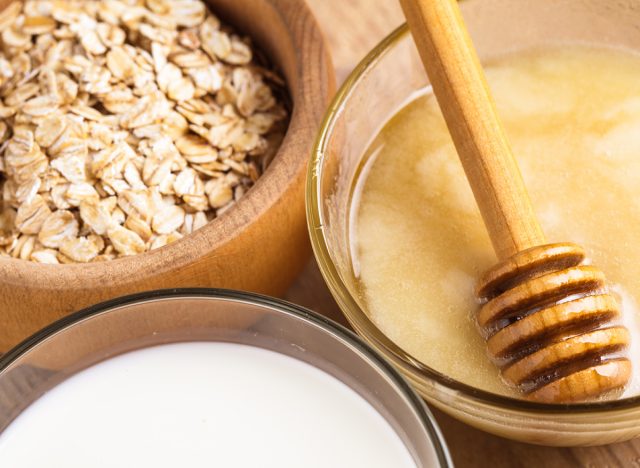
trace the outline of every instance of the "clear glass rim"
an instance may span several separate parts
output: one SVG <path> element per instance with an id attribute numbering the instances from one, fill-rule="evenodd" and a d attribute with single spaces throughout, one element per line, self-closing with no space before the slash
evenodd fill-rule
<path id="1" fill-rule="evenodd" d="M 608 401 L 602 401 L 574 404 L 561 404 L 539 403 L 497 394 L 476 388 L 451 378 L 429 367 L 403 350 L 384 335 L 368 317 L 344 283 L 331 257 L 324 235 L 324 221 L 322 211 L 322 167 L 329 138 L 341 111 L 346 104 L 354 89 L 383 56 L 397 46 L 409 33 L 408 25 L 404 23 L 394 30 L 369 52 L 354 69 L 337 92 L 326 113 L 315 141 L 307 174 L 306 199 L 307 222 L 313 250 L 323 276 L 330 290 L 350 324 L 361 334 L 380 352 L 402 370 L 428 381 L 434 382 L 452 392 L 461 394 L 477 403 L 533 413 L 564 414 L 575 416 L 581 414 L 615 412 L 640 406 L 640 396 Z"/>
<path id="2" fill-rule="evenodd" d="M 454 467 L 444 438 L 433 415 L 420 397 L 400 373 L 371 346 L 354 333 L 336 322 L 304 307 L 286 301 L 255 293 L 217 288 L 176 288 L 174 289 L 156 290 L 124 296 L 86 308 L 62 318 L 32 335 L 0 357 L 0 374 L 23 355 L 51 336 L 82 321 L 120 307 L 166 299 L 206 298 L 251 304 L 276 311 L 307 322 L 344 341 L 361 353 L 390 379 L 394 386 L 405 398 L 427 432 L 441 467 Z"/>

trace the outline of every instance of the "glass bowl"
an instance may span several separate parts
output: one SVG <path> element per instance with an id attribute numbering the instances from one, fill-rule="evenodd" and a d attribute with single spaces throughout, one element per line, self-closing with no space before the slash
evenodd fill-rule
<path id="1" fill-rule="evenodd" d="M 349 247 L 349 210 L 353 184 L 363 167 L 363 156 L 372 139 L 393 114 L 429 84 L 407 28 L 403 25 L 386 38 L 363 59 L 341 88 L 329 109 L 315 145 L 307 180 L 307 217 L 313 248 L 325 280 L 352 327 L 367 341 L 402 372 L 427 401 L 456 418 L 480 429 L 505 437 L 536 444 L 563 446 L 598 445 L 626 440 L 640 435 L 640 397 L 585 404 L 563 405 L 540 404 L 490 393 L 458 382 L 430 368 L 403 350 L 384 335 L 367 316 L 354 278 Z M 482 61 L 521 49 L 528 49 L 546 44 L 592 43 L 640 51 L 640 0 L 609 2 L 589 0 L 464 0 L 460 6 Z"/>
<path id="2" fill-rule="evenodd" d="M 81 370 L 122 353 L 161 344 L 195 341 L 213 341 L 243 344 L 268 349 L 306 362 L 337 378 L 361 395 L 389 422 L 406 446 L 419 467 L 451 467 L 452 463 L 441 434 L 431 414 L 420 399 L 394 368 L 354 334 L 328 319 L 295 305 L 260 295 L 217 289 L 177 289 L 138 294 L 106 302 L 73 314 L 40 331 L 0 358 L 0 433 L 30 404 L 45 392 Z"/>

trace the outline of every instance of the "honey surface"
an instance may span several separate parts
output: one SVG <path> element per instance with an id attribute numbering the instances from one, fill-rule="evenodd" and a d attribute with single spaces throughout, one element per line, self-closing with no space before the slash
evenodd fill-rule
<path id="1" fill-rule="evenodd" d="M 368 163 L 357 183 L 358 202 L 351 230 L 354 266 L 368 314 L 382 331 L 413 356 L 434 369 L 460 381 L 495 393 L 512 394 L 488 359 L 483 341 L 476 329 L 474 318 L 477 308 L 472 289 L 480 274 L 497 262 L 470 189 L 434 97 L 427 91 L 404 108 L 389 121 L 367 151 Z M 640 56 L 624 51 L 586 47 L 546 48 L 504 57 L 487 65 L 485 72 L 540 221 L 549 241 L 573 241 L 585 247 L 594 264 L 603 270 L 621 298 L 626 322 L 633 335 L 632 360 L 640 358 L 636 303 L 640 298 Z M 627 394 L 640 391 L 636 371 Z"/>

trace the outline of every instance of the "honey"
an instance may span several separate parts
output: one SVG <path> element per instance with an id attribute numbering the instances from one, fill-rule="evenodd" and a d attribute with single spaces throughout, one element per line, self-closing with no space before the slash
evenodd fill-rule
<path id="1" fill-rule="evenodd" d="M 472 290 L 479 275 L 497 262 L 492 247 L 436 101 L 428 88 L 423 93 L 401 109 L 378 134 L 365 154 L 365 164 L 355 185 L 350 230 L 354 272 L 361 290 L 361 298 L 370 317 L 383 332 L 406 351 L 431 368 L 461 382 L 496 393 L 517 395 L 504 384 L 487 356 L 485 343 L 476 329 L 475 317 L 478 307 Z M 592 261 L 604 271 L 621 300 L 625 323 L 634 335 L 631 353 L 634 363 L 640 360 L 636 302 L 640 297 L 640 93 L 640 56 L 627 51 L 580 46 L 537 49 L 503 57 L 486 64 L 485 71 L 539 219 L 550 242 L 572 241 L 585 247 Z M 636 374 L 625 393 L 639 393 L 640 385 Z"/>

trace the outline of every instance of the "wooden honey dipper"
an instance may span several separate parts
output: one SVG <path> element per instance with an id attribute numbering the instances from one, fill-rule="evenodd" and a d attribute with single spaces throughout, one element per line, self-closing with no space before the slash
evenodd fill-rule
<path id="1" fill-rule="evenodd" d="M 603 272 L 585 263 L 585 250 L 572 243 L 548 244 L 535 215 L 517 164 L 500 122 L 478 58 L 465 27 L 456 0 L 400 0 L 409 25 L 496 252 L 500 262 L 480 279 L 476 292 L 483 304 L 477 315 L 478 326 L 487 342 L 489 354 L 507 382 L 521 390 L 532 400 L 561 403 L 587 401 L 626 385 L 631 375 L 631 364 L 625 353 L 629 343 L 629 332 L 620 322 L 620 306 L 609 292 Z"/>

